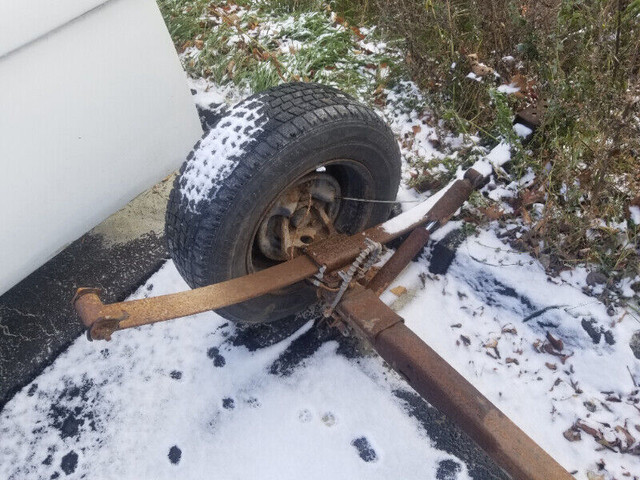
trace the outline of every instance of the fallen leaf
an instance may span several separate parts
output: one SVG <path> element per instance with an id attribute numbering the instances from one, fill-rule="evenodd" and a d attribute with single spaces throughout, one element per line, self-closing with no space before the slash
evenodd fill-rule
<path id="1" fill-rule="evenodd" d="M 635 439 L 630 433 L 627 429 L 619 425 L 615 427 L 616 432 L 621 433 L 625 436 L 626 441 L 627 445 L 627 448 L 631 446 L 635 443 Z"/>
<path id="2" fill-rule="evenodd" d="M 471 342 L 470 339 L 466 336 L 462 335 L 460 335 L 460 338 L 465 345 L 468 346 L 472 343 Z"/>
<path id="3" fill-rule="evenodd" d="M 603 437 L 602 433 L 598 430 L 585 424 L 580 420 L 579 420 L 575 422 L 575 427 L 580 429 L 593 437 L 597 440 L 599 440 L 603 438 Z"/>
<path id="4" fill-rule="evenodd" d="M 496 348 L 498 344 L 498 339 L 494 338 L 491 339 L 483 345 L 483 347 L 488 348 Z"/>
<path id="5" fill-rule="evenodd" d="M 508 356 L 505 360 L 507 364 L 511 364 L 512 363 L 518 365 L 519 365 L 519 361 L 515 358 L 509 357 Z"/>
<path id="6" fill-rule="evenodd" d="M 496 204 L 493 204 L 487 207 L 482 207 L 478 210 L 484 215 L 491 220 L 497 220 L 504 215 L 504 211 Z"/>
<path id="7" fill-rule="evenodd" d="M 421 126 L 417 125 L 414 125 L 412 128 L 412 130 L 414 134 L 415 135 L 421 131 Z"/>
<path id="8" fill-rule="evenodd" d="M 517 335 L 517 331 L 515 327 L 513 325 L 509 324 L 510 325 L 506 325 L 501 329 L 502 333 L 511 333 L 509 334 Z"/>
<path id="9" fill-rule="evenodd" d="M 407 291 L 407 289 L 403 286 L 398 286 L 391 289 L 390 290 L 393 294 L 399 297 L 406 293 Z"/>
<path id="10" fill-rule="evenodd" d="M 549 369 L 553 371 L 557 370 L 557 366 L 554 364 L 547 362 L 545 362 L 545 366 Z"/>
<path id="11" fill-rule="evenodd" d="M 559 351 L 563 351 L 564 345 L 562 340 L 553 336 L 550 332 L 547 332 L 547 333 L 546 337 L 555 350 Z"/>
<path id="12" fill-rule="evenodd" d="M 363 35 L 358 27 L 353 26 L 351 27 L 350 27 L 352 31 L 356 36 L 359 40 L 361 40 L 365 39 L 365 35 Z"/>
<path id="13" fill-rule="evenodd" d="M 235 64 L 235 60 L 231 59 L 226 68 L 226 71 L 229 76 L 232 76 L 234 69 Z"/>
<path id="14" fill-rule="evenodd" d="M 579 441 L 581 440 L 581 436 L 580 432 L 572 427 L 563 432 L 563 435 L 568 441 L 572 442 Z"/>

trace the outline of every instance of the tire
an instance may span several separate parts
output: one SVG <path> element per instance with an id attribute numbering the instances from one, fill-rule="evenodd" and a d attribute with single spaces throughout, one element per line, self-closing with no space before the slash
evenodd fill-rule
<path id="1" fill-rule="evenodd" d="M 327 211 L 331 210 L 333 225 L 337 231 L 351 234 L 386 220 L 392 204 L 354 202 L 340 199 L 345 196 L 394 201 L 400 181 L 400 154 L 396 140 L 387 125 L 372 111 L 336 89 L 316 84 L 294 83 L 281 85 L 250 97 L 229 109 L 201 139 L 187 158 L 174 184 L 167 208 L 165 229 L 168 249 L 179 272 L 192 289 L 238 277 L 276 263 L 275 257 L 266 255 L 259 240 L 273 239 L 262 226 L 281 218 L 270 214 L 280 206 L 282 192 L 295 188 L 319 189 L 325 182 L 332 185 Z M 314 290 L 303 282 L 277 292 L 218 310 L 220 315 L 230 320 L 248 323 L 269 322 L 297 313 L 317 300 Z M 309 192 L 309 202 L 320 202 L 313 197 Z"/>

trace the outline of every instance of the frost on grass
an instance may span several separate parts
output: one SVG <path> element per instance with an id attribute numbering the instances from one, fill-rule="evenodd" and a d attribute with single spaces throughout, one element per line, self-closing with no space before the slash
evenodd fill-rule
<path id="1" fill-rule="evenodd" d="M 248 99 L 230 108 L 225 116 L 219 120 L 215 127 L 204 135 L 187 158 L 187 163 L 184 171 L 180 179 L 180 195 L 194 213 L 201 202 L 213 198 L 218 188 L 234 169 L 240 159 L 246 152 L 262 129 L 268 118 L 263 113 L 264 105 L 259 95 Z"/>

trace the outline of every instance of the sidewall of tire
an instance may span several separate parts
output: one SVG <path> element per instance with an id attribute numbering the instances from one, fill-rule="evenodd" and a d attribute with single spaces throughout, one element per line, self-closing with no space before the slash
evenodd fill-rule
<path id="1" fill-rule="evenodd" d="M 225 252 L 226 258 L 214 254 L 209 282 L 214 283 L 247 274 L 246 255 L 256 227 L 269 204 L 275 200 L 288 184 L 333 160 L 350 160 L 356 162 L 370 173 L 373 184 L 373 198 L 393 201 L 397 192 L 398 180 L 395 152 L 388 147 L 395 141 L 386 130 L 373 127 L 360 121 L 349 120 L 322 125 L 292 141 L 275 156 L 260 166 L 241 189 L 241 198 L 232 198 L 226 211 L 227 221 L 222 222 L 211 247 L 214 252 Z M 271 317 L 283 317 L 296 313 L 315 301 L 315 290 L 301 283 L 278 294 L 272 294 L 223 309 L 219 313 L 225 317 L 249 323 L 259 323 Z M 380 223 L 388 218 L 390 206 L 386 204 L 360 204 L 359 208 L 369 215 L 360 224 L 352 226 L 357 230 Z"/>

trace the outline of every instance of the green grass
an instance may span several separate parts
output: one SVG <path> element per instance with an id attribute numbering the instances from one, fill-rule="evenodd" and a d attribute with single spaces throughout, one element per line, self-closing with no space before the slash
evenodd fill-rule
<path id="1" fill-rule="evenodd" d="M 400 57 L 386 54 L 359 55 L 358 34 L 347 23 L 333 22 L 326 4 L 315 1 L 235 2 L 236 5 L 245 4 L 251 14 L 237 17 L 232 9 L 224 8 L 235 3 L 195 0 L 159 0 L 159 5 L 177 49 L 181 53 L 186 50 L 197 54 L 190 58 L 183 59 L 188 74 L 194 77 L 203 77 L 220 84 L 231 83 L 258 92 L 284 81 L 314 81 L 338 87 L 365 101 L 369 101 L 377 88 L 393 81 L 403 69 Z M 370 71 L 381 65 L 388 65 L 391 74 L 384 80 Z M 282 51 L 281 46 L 289 43 L 297 45 L 294 51 Z M 228 43 L 239 35 L 243 40 L 234 44 Z M 269 25 L 276 28 L 267 31 Z"/>
<path id="2" fill-rule="evenodd" d="M 178 51 L 195 54 L 182 60 L 189 75 L 222 84 L 230 83 L 257 92 L 286 81 L 314 81 L 335 86 L 368 103 L 374 103 L 381 88 L 400 87 L 397 81 L 411 77 L 426 93 L 419 98 L 406 97 L 406 109 L 420 111 L 427 103 L 448 130 L 479 136 L 486 149 L 504 140 L 512 145 L 511 177 L 516 179 L 533 170 L 538 176 L 530 189 L 544 194 L 545 211 L 538 217 L 530 205 L 505 220 L 518 221 L 531 217 L 532 254 L 554 254 L 568 265 L 591 262 L 610 275 L 640 275 L 638 227 L 627 221 L 629 203 L 640 190 L 640 103 L 633 100 L 640 96 L 640 0 L 553 0 L 545 3 L 514 0 L 451 0 L 415 2 L 400 0 L 285 0 L 257 1 L 157 0 Z M 446 182 L 459 166 L 470 166 L 478 157 L 480 149 L 467 148 L 436 160 L 409 159 L 418 176 L 410 182 L 413 186 Z M 491 79 L 480 83 L 465 78 L 471 67 L 468 57 L 472 52 L 502 75 L 498 83 L 510 81 L 517 74 L 529 84 L 525 99 L 500 94 Z M 525 148 L 511 128 L 514 111 L 543 96 L 549 104 L 545 122 Z M 358 26 L 376 26 L 375 33 L 367 36 L 367 41 L 382 39 L 395 47 L 384 53 L 361 53 Z M 504 63 L 503 55 L 515 56 L 516 67 Z M 234 15 L 235 4 L 250 12 L 242 16 Z M 298 44 L 294 52 L 281 50 L 283 44 Z M 380 77 L 380 66 L 389 66 L 389 76 Z M 626 232 L 612 227 L 626 224 Z"/>

